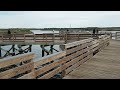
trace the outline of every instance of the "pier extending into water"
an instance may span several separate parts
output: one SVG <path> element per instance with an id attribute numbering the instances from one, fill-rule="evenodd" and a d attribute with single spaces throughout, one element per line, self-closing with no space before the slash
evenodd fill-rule
<path id="1" fill-rule="evenodd" d="M 35 54 L 31 52 L 32 53 L 28 53 L 15 56 L 8 58 L 6 58 L 0 59 L 0 79 L 53 79 L 53 78 L 57 79 L 68 78 L 73 79 L 67 75 L 69 75 L 76 70 L 81 67 L 86 63 L 92 61 L 93 58 L 98 54 L 104 51 L 101 51 L 107 48 L 110 43 L 111 46 L 111 36 L 109 35 L 102 35 L 97 38 L 98 39 L 89 38 L 77 41 L 64 44 L 60 45 L 61 51 L 58 52 L 41 58 L 35 59 Z M 106 56 L 110 57 L 109 56 L 108 53 Z M 100 61 L 102 62 L 103 61 L 104 63 L 104 60 Z M 80 74 L 81 75 L 79 71 L 77 72 Z M 89 64 L 88 67 L 89 69 Z M 94 67 L 93 69 L 95 69 Z M 119 70 L 118 71 L 119 73 Z"/>
<path id="2" fill-rule="evenodd" d="M 92 34 L 84 33 L 86 34 L 80 33 L 69 33 L 71 32 L 67 33 L 66 32 L 64 33 L 52 33 L 36 34 L 10 34 L 12 35 L 4 34 L 0 34 L 0 58 L 3 58 L 9 56 L 14 56 L 20 54 L 31 52 L 32 52 L 32 45 L 40 45 L 40 47 L 42 50 L 43 51 L 39 53 L 42 53 L 42 57 L 43 57 L 47 54 L 48 55 L 52 54 L 54 50 L 58 52 L 60 50 L 55 49 L 54 46 L 55 45 L 60 45 L 72 42 L 81 40 L 89 38 L 98 39 L 98 37 L 101 35 L 105 35 L 103 34 Z M 5 46 L 6 45 L 12 45 L 9 50 L 6 50 L 1 47 Z M 48 46 L 51 48 L 48 50 L 44 47 L 46 47 Z M 1 53 L 2 51 L 6 53 L 4 55 Z M 24 46 L 28 46 L 26 48 L 22 49 Z M 17 49 L 15 45 L 17 45 L 18 48 Z M 109 35 L 111 34 L 106 34 Z"/>

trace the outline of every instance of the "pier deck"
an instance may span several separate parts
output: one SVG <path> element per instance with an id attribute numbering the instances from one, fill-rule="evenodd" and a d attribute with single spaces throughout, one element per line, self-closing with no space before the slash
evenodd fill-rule
<path id="1" fill-rule="evenodd" d="M 65 75 L 64 79 L 120 79 L 120 41 L 111 40 L 110 43 L 111 44 L 107 47 L 106 47 L 95 55 L 92 59 L 87 61 L 87 62 L 84 63 L 76 69 L 70 73 L 66 76 Z"/>

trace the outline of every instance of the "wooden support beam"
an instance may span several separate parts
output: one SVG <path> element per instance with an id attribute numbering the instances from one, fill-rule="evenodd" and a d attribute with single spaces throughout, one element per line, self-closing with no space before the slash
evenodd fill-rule
<path id="1" fill-rule="evenodd" d="M 42 57 L 44 57 L 44 53 L 46 52 L 48 56 L 50 53 L 49 51 L 45 49 L 45 45 L 41 45 L 42 51 Z M 47 46 L 48 46 L 48 45 L 47 44 Z"/>
<path id="2" fill-rule="evenodd" d="M 29 52 L 33 51 L 32 50 L 32 45 L 29 45 Z"/>
<path id="3" fill-rule="evenodd" d="M 15 45 L 12 45 L 13 52 L 15 52 Z"/>
<path id="4" fill-rule="evenodd" d="M 15 45 L 12 45 L 12 50 L 13 52 L 12 51 L 12 56 L 15 56 Z"/>
<path id="5" fill-rule="evenodd" d="M 59 52 L 59 51 L 54 48 L 52 49 L 56 51 Z"/>
<path id="6" fill-rule="evenodd" d="M 44 50 L 42 48 L 42 57 L 44 57 Z"/>
<path id="7" fill-rule="evenodd" d="M 55 45 L 51 45 L 50 47 L 50 51 L 52 55 L 53 53 L 53 46 Z"/>

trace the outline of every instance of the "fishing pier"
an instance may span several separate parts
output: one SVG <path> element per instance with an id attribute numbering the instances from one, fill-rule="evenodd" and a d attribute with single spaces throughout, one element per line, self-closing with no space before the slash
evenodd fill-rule
<path id="1" fill-rule="evenodd" d="M 42 57 L 46 56 L 45 55 L 45 54 L 49 55 L 53 53 L 53 51 L 57 51 L 57 52 L 59 51 L 54 48 L 54 45 L 60 45 L 72 42 L 81 40 L 89 38 L 93 38 L 96 39 L 99 37 L 97 36 L 103 35 L 105 34 L 81 34 L 77 33 L 79 34 L 73 33 L 75 34 L 71 33 L 46 33 L 44 34 L 11 34 L 10 36 L 7 34 L 1 34 L 0 37 L 0 58 L 2 58 L 12 55 L 10 56 L 14 56 L 16 55 L 25 53 L 33 51 L 32 50 L 32 45 L 40 45 L 40 47 L 42 50 Z M 8 45 L 12 45 L 10 49 L 9 50 L 5 50 L 5 49 L 1 47 L 6 46 Z M 3 55 L 2 55 L 1 51 L 2 53 L 2 51 L 6 53 Z M 47 47 L 51 48 L 48 50 L 45 48 Z M 26 48 L 22 49 L 22 47 L 24 47 L 27 46 Z M 17 44 L 17 49 L 16 47 Z"/>
<path id="2" fill-rule="evenodd" d="M 40 58 L 35 59 L 35 54 L 32 52 L 30 52 L 13 56 L 8 58 L 4 58 L 0 59 L 0 79 L 76 79 L 85 78 L 83 79 L 90 78 L 119 78 L 120 76 L 120 71 L 119 66 L 120 68 L 119 53 L 120 41 L 118 40 L 112 40 L 112 35 L 110 34 L 76 34 L 54 35 L 56 34 L 52 35 L 48 34 L 50 35 L 25 35 L 19 36 L 13 35 L 10 40 L 2 35 L 1 34 L 0 40 L 1 46 L 4 45 L 11 44 L 30 45 L 34 44 L 47 45 L 61 45 L 59 46 L 61 50 L 53 54 L 52 53 Z"/>

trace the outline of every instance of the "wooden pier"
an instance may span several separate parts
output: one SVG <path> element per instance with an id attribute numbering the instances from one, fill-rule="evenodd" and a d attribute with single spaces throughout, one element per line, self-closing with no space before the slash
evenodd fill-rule
<path id="1" fill-rule="evenodd" d="M 105 50 L 110 43 L 111 37 L 112 36 L 107 35 L 103 35 L 96 39 L 90 38 L 77 41 L 61 45 L 61 47 L 60 45 L 61 51 L 58 52 L 41 58 L 35 59 L 35 54 L 31 52 L 32 53 L 28 53 L 15 56 L 8 58 L 0 59 L 0 79 L 51 79 L 55 78 L 56 79 L 60 79 L 64 78 L 64 79 L 68 78 L 73 79 L 68 76 L 79 68 L 83 66 L 88 62 L 88 63 L 97 55 L 102 52 L 103 52 L 104 48 Z M 81 75 L 79 71 L 78 71 L 76 75 Z M 120 68 L 116 69 L 119 73 L 119 69 Z M 102 61 L 101 59 L 101 62 L 104 61 L 104 57 Z M 91 69 L 95 70 L 95 67 Z M 105 62 L 109 62 L 109 60 Z M 113 50 L 115 49 L 113 48 L 112 48 Z M 106 57 L 108 55 L 107 53 Z M 104 62 L 103 65 L 105 65 Z M 85 70 L 86 69 L 82 70 L 85 71 Z M 88 67 L 89 69 L 89 64 Z M 114 65 L 114 62 L 113 63 Z"/>
<path id="2" fill-rule="evenodd" d="M 61 34 L 57 33 L 56 35 L 56 33 L 52 34 L 47 33 L 45 34 L 11 34 L 10 36 L 6 34 L 0 34 L 0 44 L 2 45 L 6 45 L 11 44 L 12 46 L 12 44 L 27 45 L 31 45 L 35 44 L 42 45 L 60 45 L 71 42 L 85 39 L 92 37 L 92 38 L 96 39 L 99 37 L 97 36 L 103 35 L 105 34 L 68 34 L 64 33 L 66 34 Z"/>
<path id="3" fill-rule="evenodd" d="M 83 64 L 68 75 L 63 78 L 66 79 L 120 79 L 120 41 L 112 40 L 111 39 L 110 44 L 108 47 L 106 47 L 94 56 L 92 57 L 94 58 L 90 58 L 92 59 L 88 61 Z"/>

